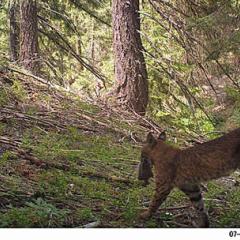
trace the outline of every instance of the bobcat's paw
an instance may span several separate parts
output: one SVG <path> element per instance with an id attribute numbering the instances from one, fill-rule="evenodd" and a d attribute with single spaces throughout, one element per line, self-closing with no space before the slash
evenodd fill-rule
<path id="1" fill-rule="evenodd" d="M 141 213 L 139 217 L 140 217 L 140 219 L 146 220 L 150 218 L 152 214 L 147 210 L 146 210 L 142 213 Z"/>

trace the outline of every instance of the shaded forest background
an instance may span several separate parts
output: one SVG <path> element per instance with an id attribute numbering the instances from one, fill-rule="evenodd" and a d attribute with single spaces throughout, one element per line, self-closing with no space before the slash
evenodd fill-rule
<path id="1" fill-rule="evenodd" d="M 0 178 L 3 183 L 0 192 L 3 199 L 0 208 L 0 226 L 14 227 L 19 226 L 28 227 L 84 226 L 92 222 L 97 226 L 108 227 L 124 227 L 129 226 L 144 227 L 179 227 L 190 226 L 184 211 L 188 206 L 181 208 L 184 197 L 178 192 L 173 193 L 165 207 L 176 205 L 176 209 L 172 209 L 145 224 L 136 221 L 136 216 L 141 207 L 145 206 L 153 188 L 143 191 L 136 182 L 134 173 L 139 153 L 139 146 L 148 130 L 156 132 L 166 129 L 173 144 L 184 146 L 214 138 L 229 130 L 239 127 L 240 121 L 240 0 L 184 0 L 176 1 L 154 0 L 131 1 L 105 0 L 32 1 L 2 0 L 0 6 L 0 139 L 1 173 Z M 240 191 L 237 187 L 237 179 L 235 175 L 227 181 L 209 183 L 207 196 L 208 200 L 207 204 L 215 227 L 238 226 L 239 207 L 236 199 Z M 185 224 L 181 225 L 176 217 L 178 214 Z M 233 186 L 235 193 L 225 194 Z M 223 209 L 231 212 L 224 215 Z"/>
<path id="2" fill-rule="evenodd" d="M 234 112 L 232 108 L 237 100 L 239 84 L 239 1 L 182 1 L 174 3 L 163 1 L 143 1 L 140 6 L 141 28 L 140 33 L 144 47 L 141 50 L 144 55 L 147 66 L 149 89 L 148 115 L 162 122 L 166 122 L 168 126 L 176 127 L 181 130 L 203 132 L 213 131 L 215 127 L 225 121 Z M 114 85 L 114 61 L 112 44 L 111 1 L 39 1 L 37 7 L 38 25 L 38 55 L 35 61 L 39 69 L 38 75 L 51 83 L 60 85 L 94 101 L 99 98 L 114 104 L 117 96 L 111 90 Z M 16 20 L 16 31 L 19 31 L 19 6 L 17 1 L 4 1 L 1 5 L 1 63 L 3 67 L 12 58 L 12 66 L 17 67 L 16 63 L 22 60 L 18 58 L 19 50 L 19 43 L 15 43 L 14 49 L 9 49 L 9 20 L 11 16 Z M 230 125 L 236 123 L 239 116 L 235 116 Z M 20 33 L 14 33 L 19 35 L 15 41 L 19 42 Z"/>

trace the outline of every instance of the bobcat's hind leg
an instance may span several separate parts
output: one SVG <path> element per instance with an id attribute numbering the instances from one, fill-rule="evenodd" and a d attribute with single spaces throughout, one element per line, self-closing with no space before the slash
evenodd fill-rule
<path id="1" fill-rule="evenodd" d="M 209 227 L 209 223 L 208 214 L 204 206 L 201 190 L 198 184 L 192 184 L 188 183 L 190 184 L 185 184 L 180 187 L 180 191 L 181 190 L 188 196 L 192 203 L 194 207 L 197 211 L 199 217 L 199 221 L 197 225 L 197 227 Z"/>

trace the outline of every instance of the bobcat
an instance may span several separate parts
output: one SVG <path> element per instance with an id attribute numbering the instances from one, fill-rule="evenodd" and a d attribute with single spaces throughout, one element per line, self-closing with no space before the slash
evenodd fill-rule
<path id="1" fill-rule="evenodd" d="M 147 219 L 152 215 L 165 200 L 173 188 L 176 187 L 182 191 L 189 197 L 199 216 L 197 227 L 209 227 L 209 223 L 207 211 L 205 210 L 200 187 L 201 182 L 206 181 L 228 175 L 233 171 L 240 167 L 240 128 L 235 130 L 216 139 L 191 147 L 182 150 L 165 143 L 166 137 L 165 132 L 162 132 L 156 140 L 151 133 L 148 134 L 146 143 L 143 147 L 141 153 L 141 161 L 139 165 L 138 178 L 139 180 L 143 180 L 147 183 L 149 178 L 153 176 L 152 167 L 155 169 L 155 177 L 156 191 L 148 209 L 139 216 L 143 219 Z"/>

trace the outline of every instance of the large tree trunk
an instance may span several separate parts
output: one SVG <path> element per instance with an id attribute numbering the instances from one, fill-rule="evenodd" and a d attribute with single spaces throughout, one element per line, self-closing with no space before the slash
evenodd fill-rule
<path id="1" fill-rule="evenodd" d="M 139 0 L 113 0 L 113 7 L 112 11 L 113 23 L 113 44 L 115 59 L 115 78 L 117 85 L 117 96 L 121 103 L 123 105 L 139 114 L 144 115 L 145 113 L 148 101 L 148 86 L 146 66 L 143 54 L 142 52 L 143 48 L 140 36 Z"/>
<path id="2" fill-rule="evenodd" d="M 15 62 L 16 61 L 18 60 L 19 54 L 19 38 L 20 32 L 18 19 L 19 17 L 19 6 L 16 0 L 12 0 L 14 1 L 10 1 L 9 10 L 9 52 L 11 61 Z"/>
<path id="3" fill-rule="evenodd" d="M 39 57 L 38 38 L 38 34 L 37 11 L 37 1 L 35 0 L 21 0 L 20 3 L 20 61 L 22 66 L 26 69 L 30 71 L 34 74 L 37 75 L 37 74 L 39 70 Z"/>

